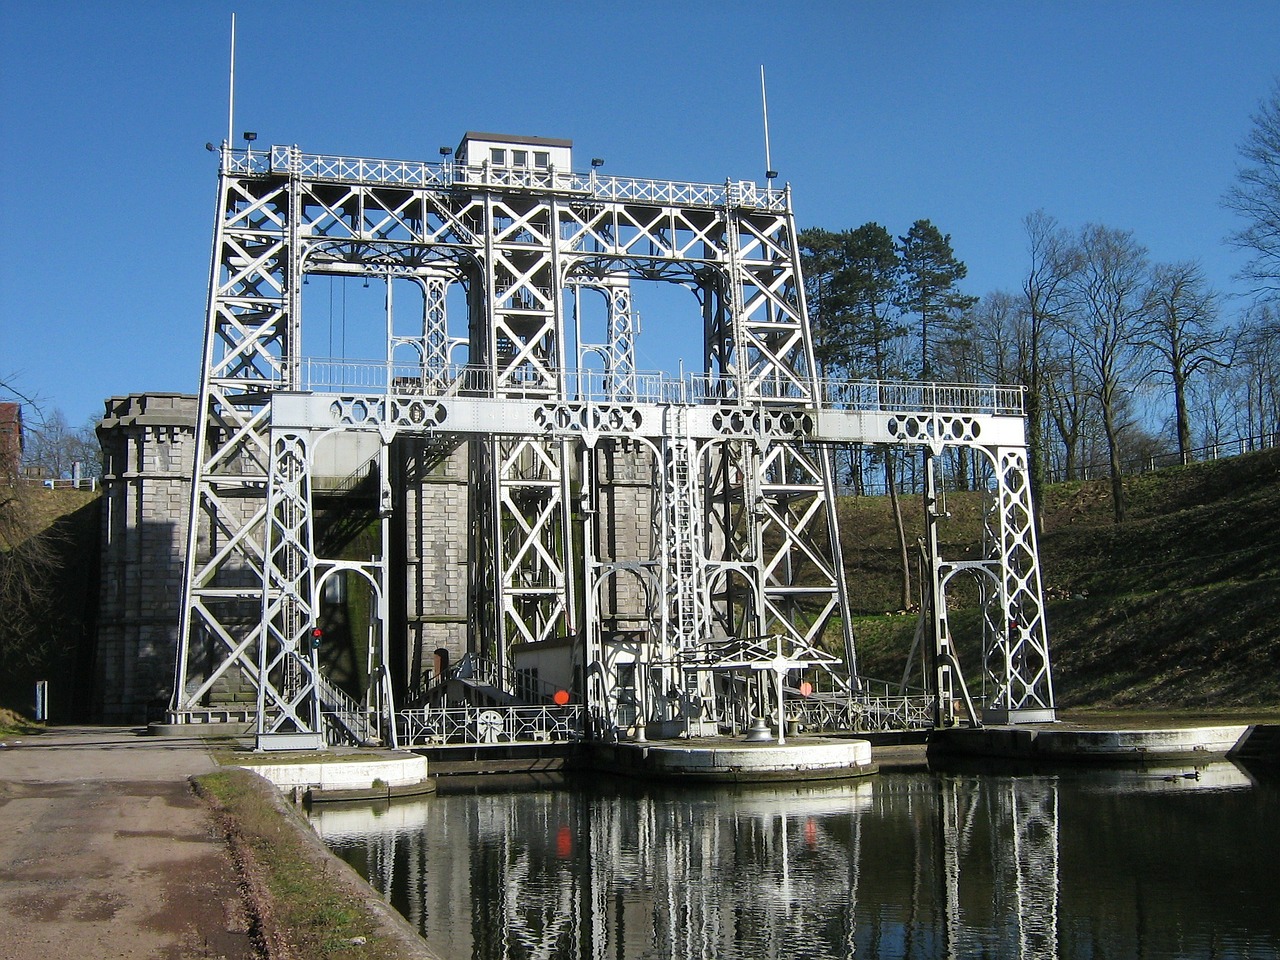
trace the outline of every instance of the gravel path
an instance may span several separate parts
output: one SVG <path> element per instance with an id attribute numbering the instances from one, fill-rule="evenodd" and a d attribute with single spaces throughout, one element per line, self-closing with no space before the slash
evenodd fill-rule
<path id="1" fill-rule="evenodd" d="M 257 958 L 233 861 L 208 809 L 193 793 L 187 778 L 216 768 L 205 744 L 195 739 L 151 738 L 132 728 L 58 727 L 40 735 L 7 739 L 0 750 L 0 958 L 43 960 L 54 958 Z"/>

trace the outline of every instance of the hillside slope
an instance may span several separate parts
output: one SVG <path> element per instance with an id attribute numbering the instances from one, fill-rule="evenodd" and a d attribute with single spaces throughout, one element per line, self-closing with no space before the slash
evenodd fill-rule
<path id="1" fill-rule="evenodd" d="M 1060 706 L 1195 708 L 1280 705 L 1280 451 L 1272 450 L 1215 462 L 1166 469 L 1125 479 L 1129 515 L 1123 524 L 1114 524 L 1107 480 L 1051 485 L 1044 497 L 1045 530 L 1040 545 L 1057 700 Z M 914 614 L 877 612 L 897 609 L 897 555 L 887 499 L 861 498 L 840 505 L 842 542 L 854 608 L 863 612 L 854 622 L 862 675 L 892 679 L 900 678 L 915 625 Z M 964 559 L 981 538 L 978 494 L 951 494 L 947 496 L 943 552 L 948 559 Z M 951 618 L 966 673 L 974 684 L 979 676 L 977 617 L 960 596 Z M 910 538 L 922 534 L 919 496 L 904 498 Z"/>
<path id="2" fill-rule="evenodd" d="M 1049 619 L 1058 698 L 1062 705 L 1207 707 L 1280 704 L 1280 451 L 1272 450 L 1221 461 L 1167 469 L 1125 480 L 1129 512 L 1124 524 L 1111 523 L 1105 483 L 1057 485 L 1046 493 L 1042 561 L 1050 602 Z"/>

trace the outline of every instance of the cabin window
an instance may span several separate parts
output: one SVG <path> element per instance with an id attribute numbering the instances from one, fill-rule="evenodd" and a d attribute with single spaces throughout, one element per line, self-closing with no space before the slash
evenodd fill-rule
<path id="1" fill-rule="evenodd" d="M 538 694 L 538 668 L 524 668 L 516 670 L 516 692 L 518 697 L 526 702 L 534 702 Z"/>
<path id="2" fill-rule="evenodd" d="M 528 153 L 524 150 L 513 150 L 512 154 L 513 158 L 512 162 L 514 166 L 523 167 L 528 165 Z"/>
<path id="3" fill-rule="evenodd" d="M 490 160 L 493 165 L 502 166 L 506 166 L 506 150 L 502 148 L 490 148 Z"/>
<path id="4" fill-rule="evenodd" d="M 635 723 L 639 714 L 639 704 L 636 687 L 636 663 L 621 663 L 616 666 L 617 688 L 617 722 L 624 726 L 630 726 Z"/>
<path id="5" fill-rule="evenodd" d="M 534 157 L 534 166 L 540 169 L 548 169 L 550 165 L 550 157 L 549 152 L 543 151 L 535 151 L 533 155 Z"/>

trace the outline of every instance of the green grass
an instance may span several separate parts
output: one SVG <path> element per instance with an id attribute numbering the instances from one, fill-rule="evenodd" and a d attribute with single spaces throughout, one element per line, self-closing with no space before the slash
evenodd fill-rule
<path id="1" fill-rule="evenodd" d="M 358 762 L 388 759 L 394 755 L 386 751 L 354 750 L 339 753 L 331 750 L 322 750 L 257 752 L 251 748 L 229 743 L 221 746 L 213 751 L 214 760 L 222 766 L 253 766 L 277 764 L 308 764 Z"/>
<path id="2" fill-rule="evenodd" d="M 382 934 L 377 918 L 357 891 L 333 877 L 334 863 L 301 832 L 310 828 L 287 819 L 296 815 L 273 796 L 274 788 L 246 770 L 227 769 L 200 777 L 196 782 L 198 791 L 216 808 L 239 855 L 251 886 L 260 888 L 269 907 L 260 918 L 263 938 L 278 945 L 287 944 L 289 955 L 308 960 L 394 960 L 409 956 L 398 942 Z"/>
<path id="3" fill-rule="evenodd" d="M 5 738 L 43 733 L 46 725 L 28 719 L 15 711 L 5 708 L 0 708 L 0 738 Z"/>
<path id="4" fill-rule="evenodd" d="M 1105 482 L 1050 487 L 1045 499 L 1046 532 L 1041 542 L 1042 567 L 1050 602 L 1048 616 L 1059 703 L 1068 706 L 1211 709 L 1280 705 L 1280 617 L 1280 451 L 1268 451 L 1216 462 L 1173 468 L 1125 479 L 1129 508 L 1124 524 L 1109 522 Z"/>

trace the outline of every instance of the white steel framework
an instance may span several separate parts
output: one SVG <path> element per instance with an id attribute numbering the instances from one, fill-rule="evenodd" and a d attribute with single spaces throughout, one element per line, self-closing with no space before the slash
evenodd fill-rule
<path id="1" fill-rule="evenodd" d="M 827 445 L 841 442 L 975 447 L 993 462 L 988 567 L 998 572 L 984 665 L 997 693 L 989 705 L 1007 719 L 1051 719 L 1053 702 L 1023 444 L 1020 391 L 1001 387 L 821 382 L 816 376 L 788 189 L 627 179 L 561 171 L 311 156 L 287 146 L 256 153 L 223 147 L 207 315 L 196 464 L 172 720 L 195 722 L 210 708 L 251 690 L 261 742 L 318 738 L 338 719 L 352 738 L 395 740 L 388 635 L 389 518 L 395 506 L 388 451 L 398 437 L 423 437 L 469 451 L 469 647 L 498 664 L 500 686 L 514 646 L 575 637 L 588 708 L 611 702 L 600 601 L 615 580 L 639 583 L 641 711 L 652 717 L 714 698 L 715 651 L 731 640 L 776 637 L 811 662 L 822 647 L 844 653 L 844 692 L 859 691 Z M 315 536 L 314 458 L 322 437 L 361 434 L 374 442 L 379 554 L 359 563 L 323 555 Z M 386 284 L 386 357 L 368 363 L 317 361 L 304 354 L 300 290 L 310 275 L 376 279 Z M 364 703 L 347 702 L 326 679 L 316 653 L 318 589 L 337 570 L 362 575 L 376 598 Z M 659 280 L 687 287 L 700 304 L 704 372 L 678 380 L 636 371 L 633 280 Z M 619 516 L 604 509 L 601 479 L 624 456 L 649 472 L 648 536 L 613 552 Z M 391 323 L 392 289 L 405 282 L 418 286 L 423 302 L 420 333 L 398 334 Z M 607 317 L 605 342 L 583 339 L 581 301 L 602 295 Z M 451 335 L 448 317 L 453 292 L 463 295 L 466 336 Z M 598 735 L 614 723 L 597 710 L 588 726 Z M 674 682 L 688 695 L 678 702 L 663 695 Z"/>

